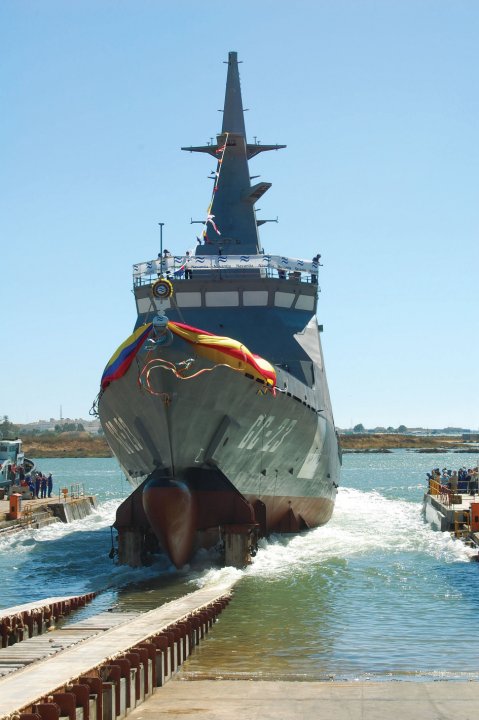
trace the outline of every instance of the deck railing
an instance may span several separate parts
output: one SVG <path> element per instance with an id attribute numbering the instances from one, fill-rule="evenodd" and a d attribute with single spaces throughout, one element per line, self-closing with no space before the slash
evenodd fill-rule
<path id="1" fill-rule="evenodd" d="M 194 277 L 201 273 L 220 273 L 224 271 L 233 271 L 235 277 L 246 277 L 251 276 L 252 271 L 259 271 L 261 277 L 267 277 L 306 282 L 317 285 L 319 263 L 281 256 L 263 255 L 194 255 L 188 257 L 184 256 L 170 256 L 136 264 L 133 267 L 133 282 L 135 287 L 150 284 L 158 277 L 162 276 L 167 278 L 180 280 L 185 278 L 185 271 L 191 271 Z"/>

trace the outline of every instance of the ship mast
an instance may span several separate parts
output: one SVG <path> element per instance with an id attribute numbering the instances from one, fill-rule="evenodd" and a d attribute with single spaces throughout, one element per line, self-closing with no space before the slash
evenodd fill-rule
<path id="1" fill-rule="evenodd" d="M 202 238 L 203 244 L 197 248 L 197 254 L 257 254 L 259 250 L 258 223 L 254 206 L 258 199 L 271 187 L 271 183 L 261 182 L 252 185 L 247 161 L 261 152 L 282 149 L 285 145 L 265 145 L 258 143 L 248 144 L 246 134 L 237 53 L 230 51 L 227 62 L 228 68 L 223 115 L 222 132 L 218 134 L 216 143 L 203 146 L 193 146 L 180 148 L 187 151 L 206 153 L 218 160 L 214 178 L 214 188 Z"/>

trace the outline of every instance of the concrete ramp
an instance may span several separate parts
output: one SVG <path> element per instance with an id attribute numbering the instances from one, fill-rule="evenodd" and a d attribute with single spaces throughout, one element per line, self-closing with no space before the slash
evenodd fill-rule
<path id="1" fill-rule="evenodd" d="M 473 682 L 324 682 L 257 681 L 245 680 L 211 680 L 188 682 L 174 681 L 129 716 L 130 720 L 177 720 L 181 718 L 193 718 L 197 720 L 234 720 L 241 718 L 270 720 L 387 720 L 470 720 L 477 715 L 477 683 Z"/>

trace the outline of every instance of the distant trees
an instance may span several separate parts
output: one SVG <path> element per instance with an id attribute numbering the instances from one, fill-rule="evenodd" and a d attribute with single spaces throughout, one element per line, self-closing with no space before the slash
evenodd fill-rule
<path id="1" fill-rule="evenodd" d="M 37 428 L 27 429 L 25 427 L 21 427 L 19 430 L 19 436 L 36 436 L 42 434 L 42 432 L 38 429 Z"/>
<path id="2" fill-rule="evenodd" d="M 353 427 L 353 432 L 358 433 L 364 433 L 365 431 L 364 425 L 361 422 Z"/>
<path id="3" fill-rule="evenodd" d="M 408 432 L 408 428 L 404 425 L 401 425 L 396 428 L 390 426 L 386 428 L 382 426 L 378 426 L 372 429 L 366 429 L 362 423 L 358 423 L 352 428 L 352 432 L 360 434 L 369 433 L 388 433 L 393 434 L 397 433 L 404 434 Z"/>
<path id="4" fill-rule="evenodd" d="M 82 423 L 66 423 L 62 424 L 56 424 L 54 429 L 56 433 L 78 431 L 84 432 L 85 429 Z"/>
<path id="5" fill-rule="evenodd" d="M 0 424 L 0 438 L 10 439 L 14 439 L 18 433 L 18 429 L 9 419 L 8 415 L 4 415 Z"/>

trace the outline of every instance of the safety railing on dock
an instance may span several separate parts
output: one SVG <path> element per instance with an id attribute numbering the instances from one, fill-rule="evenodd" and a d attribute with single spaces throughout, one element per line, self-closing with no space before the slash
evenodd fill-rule
<path id="1" fill-rule="evenodd" d="M 19 520 L 19 524 L 23 526 L 30 526 L 33 522 L 33 508 L 31 504 L 24 504 L 22 510 L 21 517 Z"/>
<path id="2" fill-rule="evenodd" d="M 429 489 L 428 491 L 430 495 L 438 497 L 439 501 L 445 505 L 450 506 L 452 503 L 452 497 L 454 494 L 451 489 L 434 479 L 429 479 Z"/>
<path id="3" fill-rule="evenodd" d="M 65 501 L 65 502 L 69 499 L 77 499 L 86 495 L 85 490 L 83 484 L 77 483 L 78 484 L 73 484 L 68 487 L 64 487 L 60 488 L 59 493 L 59 499 Z"/>

